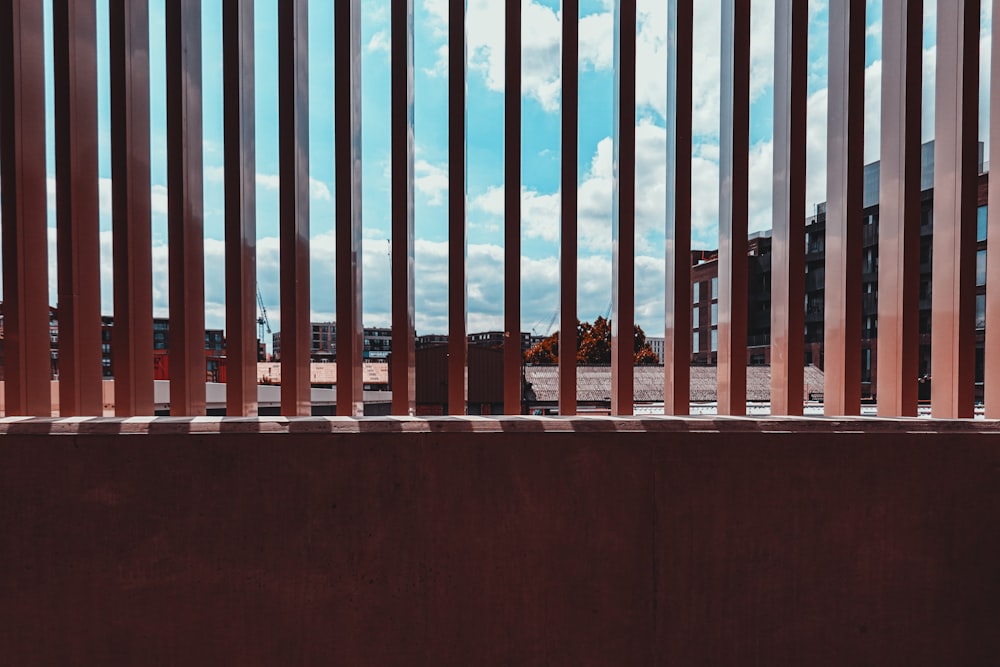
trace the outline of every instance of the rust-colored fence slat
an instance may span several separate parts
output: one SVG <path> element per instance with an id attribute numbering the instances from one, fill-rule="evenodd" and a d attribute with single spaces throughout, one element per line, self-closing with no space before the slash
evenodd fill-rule
<path id="1" fill-rule="evenodd" d="M 363 345 L 362 296 L 362 218 L 361 71 L 361 0 L 341 0 L 334 4 L 336 38 L 334 42 L 335 63 L 336 219 L 336 252 L 337 370 L 338 374 L 336 411 L 339 416 L 360 416 L 364 414 L 362 367 Z"/>
<path id="2" fill-rule="evenodd" d="M 635 129 L 636 79 L 636 31 L 637 17 L 635 0 L 621 0 L 615 3 L 615 37 L 614 60 L 615 64 L 614 147 L 613 165 L 616 171 L 614 181 L 612 216 L 612 323 L 611 414 L 616 415 L 631 415 L 634 410 L 634 356 L 635 218 L 636 152 Z"/>
<path id="3" fill-rule="evenodd" d="M 172 415 L 189 416 L 204 415 L 206 408 L 206 368 L 205 347 L 202 117 L 201 0 L 178 0 L 166 4 L 168 205 L 169 293 L 170 407 Z"/>
<path id="4" fill-rule="evenodd" d="M 223 43 L 225 138 L 225 185 L 226 207 L 225 221 L 226 347 L 226 378 L 227 416 L 252 416 L 257 414 L 257 400 L 256 279 L 256 198 L 254 70 L 254 3 L 243 0 L 223 0 Z"/>
<path id="5" fill-rule="evenodd" d="M 693 0 L 669 0 L 667 21 L 667 120 L 665 264 L 664 414 L 687 415 L 690 409 L 690 368 L 692 356 L 691 227 L 693 37 Z"/>
<path id="6" fill-rule="evenodd" d="M 793 0 L 777 0 L 775 5 L 774 162 L 771 309 L 771 413 L 777 415 L 801 415 L 803 411 L 804 385 L 805 216 L 806 204 L 806 111 L 808 77 L 808 9 L 807 4 Z"/>
<path id="7" fill-rule="evenodd" d="M 109 0 L 109 23 L 111 130 L 112 210 L 114 328 L 111 343 L 115 409 L 116 416 L 151 415 L 154 409 L 152 286 L 151 232 L 149 66 L 149 21 L 148 0 Z"/>
<path id="8" fill-rule="evenodd" d="M 879 416 L 916 416 L 918 404 L 919 343 L 919 278 L 921 207 L 920 183 L 921 161 L 921 115 L 923 0 L 883 0 L 882 92 L 879 233 L 877 386 L 878 412 Z"/>
<path id="9" fill-rule="evenodd" d="M 391 357 L 392 399 L 392 412 L 396 415 L 414 415 L 416 410 L 415 347 L 414 230 L 414 170 L 413 123 L 414 114 L 413 27 L 413 0 L 400 0 L 392 3 L 391 13 L 392 85 L 392 258 L 392 353 Z"/>
<path id="10" fill-rule="evenodd" d="M 986 292 L 986 301 L 984 389 L 984 405 L 987 419 L 1000 419 L 1000 286 Z M 990 137 L 1000 137 L 1000 45 L 994 43 L 991 52 L 991 64 L 989 88 L 990 94 Z M 990 178 L 988 189 L 988 239 L 1000 239 L 1000 178 Z M 1000 285 L 1000 241 L 987 245 L 987 285 Z M 989 155 L 990 165 L 1000 165 L 1000 141 L 991 141 Z M 993 16 L 1000 17 L 1000 0 L 992 0 Z"/>
<path id="11" fill-rule="evenodd" d="M 972 417 L 974 411 L 975 354 L 975 302 L 976 208 L 978 171 L 979 25 L 980 0 L 938 1 L 935 125 L 934 228 L 932 255 L 931 374 L 932 416 L 940 418 Z"/>
<path id="12" fill-rule="evenodd" d="M 58 366 L 60 416 L 103 415 L 101 349 L 99 207 L 98 163 L 96 9 L 94 0 L 57 0 L 52 3 L 53 21 L 56 195 L 58 282 L 57 320 L 59 329 Z"/>
<path id="13" fill-rule="evenodd" d="M 278 5 L 279 132 L 280 174 L 280 243 L 281 411 L 285 416 L 307 416 L 311 414 L 310 371 L 311 330 L 310 317 L 309 226 L 309 134 L 308 109 L 308 0 L 283 0 Z"/>
<path id="14" fill-rule="evenodd" d="M 521 47 L 521 0 L 511 0 L 506 3 L 505 26 L 505 146 L 504 150 L 505 172 L 505 223 L 504 244 L 505 256 L 504 309 L 503 390 L 505 414 L 521 414 L 521 372 L 523 361 L 523 352 L 521 346 L 521 270 L 521 158 L 522 119 L 521 108 L 521 70 L 522 66 Z"/>
<path id="15" fill-rule="evenodd" d="M 863 188 L 865 14 L 865 0 L 846 0 L 830 6 L 829 60 L 828 65 L 829 90 L 827 181 L 824 341 L 824 390 L 825 412 L 828 416 L 860 414 L 861 342 L 861 251 Z"/>
<path id="16" fill-rule="evenodd" d="M 574 415 L 577 411 L 577 372 L 576 368 L 578 304 L 577 300 L 578 278 L 578 145 L 579 123 L 579 0 L 564 0 L 562 11 L 562 80 L 561 169 L 560 301 L 559 382 L 559 415 Z"/>
<path id="17" fill-rule="evenodd" d="M 466 194 L 466 156 L 465 152 L 466 130 L 465 73 L 466 44 L 465 39 L 465 0 L 449 0 L 449 196 L 448 200 L 449 218 L 448 320 L 449 324 L 448 361 L 448 414 L 465 415 L 468 392 L 467 361 L 467 280 L 466 257 L 467 230 L 465 198 Z"/>
<path id="18" fill-rule="evenodd" d="M 749 156 L 750 2 L 746 0 L 723 0 L 722 7 L 720 163 L 718 341 L 718 413 L 724 415 L 742 415 L 746 413 L 747 273 L 747 245 L 749 194 Z"/>
<path id="19" fill-rule="evenodd" d="M 45 120 L 43 12 L 41 2 L 6 2 L 0 5 L 0 188 L 2 192 L 2 233 L 5 408 L 7 415 L 51 415 L 47 239 L 47 187 L 45 157 Z"/>

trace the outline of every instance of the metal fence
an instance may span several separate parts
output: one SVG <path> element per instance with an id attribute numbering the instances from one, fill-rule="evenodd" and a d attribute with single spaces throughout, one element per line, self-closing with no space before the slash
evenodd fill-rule
<path id="1" fill-rule="evenodd" d="M 7 415 L 50 415 L 46 218 L 43 4 L 37 0 L 3 0 L 0 4 L 0 115 L 5 402 Z M 974 384 L 976 208 L 980 1 L 938 1 L 932 333 L 933 416 L 972 417 Z M 102 414 L 98 228 L 96 0 L 53 0 L 60 408 L 62 416 Z M 878 360 L 879 414 L 917 415 L 922 1 L 884 0 Z M 119 416 L 153 413 L 150 200 L 149 22 L 147 0 L 109 0 L 113 225 L 115 409 Z M 829 5 L 829 113 L 824 334 L 826 415 L 857 415 L 860 410 L 865 1 L 836 0 Z M 200 0 L 166 2 L 171 411 L 181 416 L 205 412 Z M 808 3 L 775 0 L 774 195 L 771 332 L 772 414 L 803 413 L 806 114 Z M 256 414 L 253 1 L 224 0 L 227 395 L 228 415 Z M 718 356 L 719 413 L 735 415 L 746 411 L 747 321 L 746 273 L 751 36 L 749 0 L 722 0 Z M 309 235 L 307 1 L 279 2 L 282 411 L 289 416 L 309 414 Z M 335 2 L 337 413 L 356 416 L 362 411 L 360 0 Z M 691 211 L 693 0 L 668 0 L 666 272 L 664 402 L 667 414 L 687 414 L 691 364 Z M 413 1 L 392 2 L 392 408 L 397 415 L 414 412 Z M 611 412 L 632 413 L 635 237 L 636 2 L 619 0 L 614 4 L 615 82 Z M 448 405 L 463 413 L 467 397 L 464 0 L 449 2 L 449 280 Z M 562 45 L 561 331 L 576 328 L 579 2 L 563 1 Z M 518 95 L 506 96 L 505 300 L 504 405 L 509 414 L 521 409 L 520 278 L 521 109 Z M 506 89 L 521 89 L 521 6 L 506 2 Z M 985 339 L 986 414 L 1000 414 L 1000 352 L 996 334 Z M 560 358 L 560 413 L 576 413 L 575 341 L 567 337 Z M 986 331 L 1000 332 L 1000 290 L 986 302 Z M 1000 242 L 989 246 L 990 283 L 1000 268 Z M 990 207 L 989 232 L 1000 239 L 1000 207 Z M 991 92 L 1000 88 L 1000 50 L 994 50 Z M 992 105 L 991 126 L 1000 129 L 1000 104 Z M 1000 198 L 1000 183 L 990 182 L 989 200 Z"/>

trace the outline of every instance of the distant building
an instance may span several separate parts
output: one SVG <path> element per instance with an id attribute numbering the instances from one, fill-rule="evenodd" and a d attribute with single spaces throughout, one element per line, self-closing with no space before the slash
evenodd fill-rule
<path id="1" fill-rule="evenodd" d="M 311 347 L 310 354 L 311 360 L 316 362 L 335 361 L 337 348 L 335 322 L 312 322 L 311 327 Z M 363 359 L 368 360 L 385 360 L 391 351 L 391 328 L 382 328 L 376 327 L 363 329 L 364 340 Z M 281 331 L 272 333 L 272 361 L 281 361 Z"/>
<path id="2" fill-rule="evenodd" d="M 879 162 L 865 166 L 864 177 L 862 244 L 862 396 L 873 399 L 877 380 L 877 367 Z M 806 222 L 805 329 L 805 351 L 803 363 L 824 368 L 824 314 L 826 205 L 821 203 Z M 768 230 L 749 237 L 747 286 L 748 294 L 748 365 L 770 365 L 771 293 L 771 234 Z M 718 251 L 696 251 L 693 255 L 692 280 L 692 362 L 697 365 L 711 365 L 717 362 L 718 338 Z M 921 398 L 929 399 L 929 383 L 922 381 L 930 376 L 931 274 L 933 215 L 933 141 L 922 146 L 919 319 L 919 373 L 921 381 Z M 976 286 L 976 398 L 981 401 L 983 395 L 986 280 L 986 251 L 988 174 L 980 174 L 978 188 L 978 204 Z"/>
<path id="3" fill-rule="evenodd" d="M 664 337 L 646 336 L 646 342 L 657 357 L 659 363 L 664 363 L 665 355 L 665 341 Z"/>
<path id="4" fill-rule="evenodd" d="M 416 336 L 415 341 L 415 346 L 417 350 L 433 346 L 448 344 L 448 336 L 443 334 L 429 334 L 427 335 Z"/>
<path id="5" fill-rule="evenodd" d="M 223 329 L 205 329 L 205 379 L 210 382 L 226 382 L 226 370 L 225 366 L 226 348 Z M 165 318 L 153 318 L 153 350 L 154 380 L 170 380 L 169 329 L 169 320 Z M 114 330 L 114 318 L 110 316 L 102 316 L 102 363 L 105 377 L 113 377 L 113 358 L 111 353 Z"/>
<path id="6" fill-rule="evenodd" d="M 484 332 L 473 333 L 468 335 L 468 342 L 469 346 L 488 347 L 498 349 L 502 349 L 507 339 L 507 334 L 503 331 L 488 331 Z M 526 352 L 531 346 L 531 335 L 527 332 L 520 332 L 522 353 Z"/>
<path id="7" fill-rule="evenodd" d="M 225 341 L 223 329 L 205 329 L 205 337 L 206 381 L 225 382 Z M 169 380 L 169 322 L 167 318 L 153 318 L 153 355 L 151 361 L 153 365 L 155 380 Z M 102 374 L 104 378 L 114 378 L 113 354 L 114 316 L 104 315 L 101 318 L 101 352 Z M 49 339 L 50 345 L 51 379 L 59 379 L 59 340 L 58 307 L 50 307 Z M 0 359 L 2 359 L 4 332 L 2 307 L 0 303 Z M 0 379 L 3 379 L 3 364 L 0 362 Z"/>

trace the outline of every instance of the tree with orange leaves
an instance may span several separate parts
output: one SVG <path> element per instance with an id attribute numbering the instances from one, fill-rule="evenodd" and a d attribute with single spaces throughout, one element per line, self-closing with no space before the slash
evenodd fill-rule
<path id="1" fill-rule="evenodd" d="M 593 323 L 577 321 L 577 365 L 607 365 L 611 363 L 611 320 L 599 316 Z M 536 365 L 553 364 L 558 363 L 559 353 L 559 332 L 555 332 L 528 350 L 525 355 L 526 363 Z M 634 332 L 635 365 L 654 365 L 661 362 L 647 342 L 645 334 L 641 327 L 635 325 Z"/>

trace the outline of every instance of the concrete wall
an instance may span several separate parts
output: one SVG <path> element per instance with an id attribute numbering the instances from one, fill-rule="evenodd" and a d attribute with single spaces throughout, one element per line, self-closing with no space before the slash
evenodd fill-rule
<path id="1" fill-rule="evenodd" d="M 1000 665 L 1000 437 L 989 423 L 606 419 L 278 420 L 96 420 L 79 423 L 47 420 L 0 422 L 0 656 L 10 665 L 212 664 L 461 665 Z"/>

